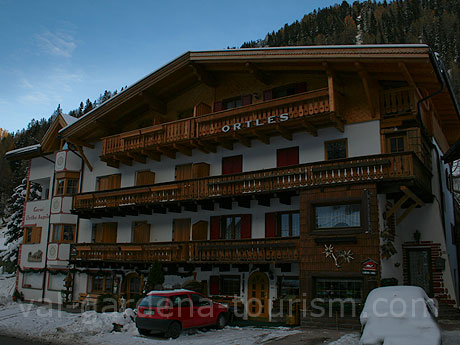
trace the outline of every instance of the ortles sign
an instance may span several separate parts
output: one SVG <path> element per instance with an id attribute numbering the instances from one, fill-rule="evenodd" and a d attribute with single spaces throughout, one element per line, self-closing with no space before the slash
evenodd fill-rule
<path id="1" fill-rule="evenodd" d="M 238 131 L 238 130 L 261 126 L 269 124 L 274 124 L 282 122 L 289 120 L 289 114 L 287 113 L 282 113 L 284 114 L 269 116 L 265 121 L 262 119 L 250 120 L 243 122 L 239 123 L 235 123 L 232 125 L 224 125 L 222 128 L 222 132 L 226 133 L 232 130 L 234 131 Z"/>

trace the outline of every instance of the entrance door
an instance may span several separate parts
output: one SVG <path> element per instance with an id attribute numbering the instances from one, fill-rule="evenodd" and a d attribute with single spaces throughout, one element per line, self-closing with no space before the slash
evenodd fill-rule
<path id="1" fill-rule="evenodd" d="M 432 281 L 431 272 L 431 249 L 407 249 L 408 269 L 409 285 L 419 286 L 423 288 L 428 295 L 431 295 L 431 279 Z"/>
<path id="2" fill-rule="evenodd" d="M 268 303 L 269 299 L 269 282 L 268 278 L 266 274 L 261 272 L 255 272 L 249 277 L 248 284 L 248 315 L 250 318 L 267 319 L 269 315 L 268 311 L 269 305 Z"/>
<path id="3" fill-rule="evenodd" d="M 135 308 L 136 306 L 137 299 L 142 295 L 142 292 L 141 279 L 138 274 L 134 273 L 130 273 L 132 274 L 127 275 L 125 279 L 126 284 L 125 287 L 126 299 L 127 301 L 126 306 L 131 308 Z"/>
<path id="4" fill-rule="evenodd" d="M 175 219 L 173 222 L 173 241 L 176 242 L 186 242 L 190 240 L 190 237 L 191 219 L 189 218 L 185 219 Z"/>

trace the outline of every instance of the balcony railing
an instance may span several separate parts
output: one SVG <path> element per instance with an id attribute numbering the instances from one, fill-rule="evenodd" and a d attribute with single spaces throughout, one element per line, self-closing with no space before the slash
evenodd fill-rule
<path id="1" fill-rule="evenodd" d="M 192 147 L 194 142 L 225 137 L 232 140 L 234 132 L 234 124 L 241 124 L 238 128 L 238 134 L 245 135 L 249 137 L 253 136 L 255 130 L 263 130 L 273 135 L 282 124 L 285 131 L 298 131 L 301 127 L 298 123 L 304 123 L 306 128 L 326 127 L 332 125 L 343 126 L 342 122 L 336 113 L 340 102 L 334 98 L 335 93 L 330 93 L 327 87 L 313 91 L 232 109 L 157 125 L 116 135 L 103 138 L 102 143 L 102 159 L 106 161 L 115 160 L 120 156 L 132 153 L 149 156 L 144 151 L 154 151 L 162 147 L 166 147 L 170 150 L 176 150 L 173 144 L 178 144 L 182 143 Z M 287 118 L 280 120 L 279 115 L 286 114 Z M 311 121 L 310 126 L 305 123 Z"/>
<path id="2" fill-rule="evenodd" d="M 181 242 L 170 242 L 139 244 L 120 243 L 116 244 L 76 244 L 71 259 L 75 261 L 144 262 L 196 262 L 206 263 L 210 262 L 223 263 L 278 262 L 294 262 L 298 260 L 299 238 L 290 238 L 251 239 L 243 240 L 220 240 Z"/>
<path id="3" fill-rule="evenodd" d="M 417 110 L 417 104 L 416 106 L 418 100 L 415 89 L 410 87 L 404 87 L 393 89 L 385 90 L 380 93 L 380 111 L 383 118 L 391 118 L 396 116 L 407 115 L 414 115 Z"/>
<path id="4" fill-rule="evenodd" d="M 91 212 L 108 208 L 114 208 L 128 206 L 138 206 L 166 202 L 194 200 L 201 200 L 210 198 L 239 196 L 250 193 L 266 193 L 312 187 L 354 183 L 407 181 L 415 185 L 420 194 L 431 194 L 431 173 L 413 152 L 376 155 L 297 165 L 290 167 L 261 170 L 229 175 L 208 177 L 182 181 L 176 181 L 148 186 L 123 188 L 115 190 L 77 194 L 74 198 L 73 207 L 76 212 L 87 210 Z"/>

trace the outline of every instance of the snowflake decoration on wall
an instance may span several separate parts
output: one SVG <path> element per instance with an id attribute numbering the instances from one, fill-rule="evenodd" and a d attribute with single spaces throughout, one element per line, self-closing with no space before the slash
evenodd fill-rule
<path id="1" fill-rule="evenodd" d="M 341 250 L 337 252 L 337 256 L 334 252 L 334 249 L 332 245 L 325 245 L 325 248 L 323 252 L 324 253 L 326 258 L 331 257 L 333 260 L 337 268 L 341 268 L 341 263 L 345 262 L 349 263 L 354 259 L 352 250 Z"/>

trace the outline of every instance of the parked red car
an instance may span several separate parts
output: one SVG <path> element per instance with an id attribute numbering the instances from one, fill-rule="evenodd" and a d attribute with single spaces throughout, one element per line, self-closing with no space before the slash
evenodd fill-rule
<path id="1" fill-rule="evenodd" d="M 149 336 L 151 332 L 162 333 L 168 338 L 178 338 L 182 329 L 206 327 L 215 325 L 218 328 L 224 328 L 226 324 L 226 316 L 229 308 L 219 303 L 216 303 L 201 294 L 189 290 L 179 289 L 181 290 L 159 291 L 151 291 L 141 302 L 138 308 L 136 320 L 136 325 L 140 334 Z"/>

